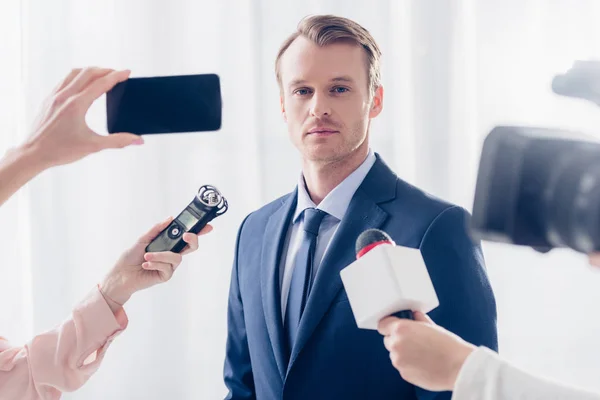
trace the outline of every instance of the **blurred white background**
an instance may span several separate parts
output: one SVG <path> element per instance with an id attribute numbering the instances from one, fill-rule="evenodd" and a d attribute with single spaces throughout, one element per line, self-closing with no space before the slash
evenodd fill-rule
<path id="1" fill-rule="evenodd" d="M 226 303 L 236 230 L 244 216 L 264 203 L 293 189 L 301 165 L 279 113 L 278 91 L 273 69 L 278 46 L 307 14 L 333 13 L 354 19 L 371 31 L 383 51 L 384 113 L 373 123 L 372 146 L 406 180 L 471 210 L 480 147 L 487 132 L 497 123 L 552 126 L 594 133 L 600 131 L 600 109 L 584 102 L 553 96 L 549 85 L 554 74 L 564 71 L 575 58 L 600 58 L 600 0 L 374 0 L 368 1 L 196 0 L 1 0 L 0 5 L 0 153 L 20 142 L 28 133 L 29 126 L 45 96 L 71 68 L 91 65 L 132 69 L 132 77 L 213 72 L 221 76 L 224 106 L 223 130 L 211 133 L 147 136 L 145 146 L 98 154 L 76 164 L 45 172 L 0 209 L 0 333 L 17 345 L 60 322 L 113 264 L 118 255 L 154 223 L 182 210 L 203 183 L 215 184 L 229 200 L 230 212 L 214 221 L 215 231 L 201 240 L 200 250 L 186 259 L 171 282 L 136 295 L 127 306 L 130 326 L 113 344 L 101 369 L 81 391 L 64 396 L 68 399 L 215 399 L 223 397 L 222 371 L 226 330 Z M 542 255 L 527 249 L 485 243 L 485 252 L 491 281 L 497 297 L 501 354 L 532 372 L 600 391 L 600 272 L 589 269 L 583 256 L 565 250 Z M 104 98 L 99 99 L 88 115 L 90 125 L 105 133 Z"/>

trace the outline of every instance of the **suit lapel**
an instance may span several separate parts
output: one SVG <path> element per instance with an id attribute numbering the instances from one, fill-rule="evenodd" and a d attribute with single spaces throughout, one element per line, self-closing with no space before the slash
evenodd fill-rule
<path id="1" fill-rule="evenodd" d="M 261 272 L 260 276 L 262 301 L 267 329 L 281 378 L 283 379 L 287 366 L 287 362 L 284 351 L 283 326 L 281 312 L 280 267 L 282 250 L 285 240 L 291 216 L 295 208 L 297 192 L 294 192 L 284 200 L 282 205 L 269 219 L 264 233 L 261 258 Z"/>

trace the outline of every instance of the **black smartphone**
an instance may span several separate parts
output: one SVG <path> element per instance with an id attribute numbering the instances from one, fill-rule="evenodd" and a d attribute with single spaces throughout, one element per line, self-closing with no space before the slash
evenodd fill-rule
<path id="1" fill-rule="evenodd" d="M 131 78 L 118 84 L 106 94 L 107 121 L 108 133 L 129 132 L 136 134 L 152 134 L 213 131 L 221 129 L 222 105 L 219 75 L 213 74 L 167 76 L 155 77 Z"/>

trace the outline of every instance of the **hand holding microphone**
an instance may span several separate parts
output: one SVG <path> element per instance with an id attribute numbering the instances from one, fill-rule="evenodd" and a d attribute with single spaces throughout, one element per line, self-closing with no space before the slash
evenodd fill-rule
<path id="1" fill-rule="evenodd" d="M 389 352 L 392 363 L 407 382 L 431 391 L 450 391 L 455 390 L 458 376 L 466 360 L 476 347 L 453 333 L 437 325 L 426 315 L 417 311 L 414 315 L 414 322 L 393 317 L 384 318 L 379 324 L 378 330 L 384 337 L 384 345 Z M 589 261 L 592 266 L 600 267 L 600 253 L 589 254 Z M 478 371 L 481 375 L 480 381 L 486 379 L 485 371 Z"/>
<path id="2" fill-rule="evenodd" d="M 475 346 L 465 341 L 458 336 L 437 325 L 426 315 L 418 311 L 414 313 L 415 321 L 409 321 L 393 317 L 384 318 L 380 323 L 378 331 L 384 336 L 384 345 L 389 352 L 392 364 L 397 369 L 404 380 L 427 390 L 436 391 L 449 391 L 453 390 L 457 377 L 467 357 L 475 350 Z"/>

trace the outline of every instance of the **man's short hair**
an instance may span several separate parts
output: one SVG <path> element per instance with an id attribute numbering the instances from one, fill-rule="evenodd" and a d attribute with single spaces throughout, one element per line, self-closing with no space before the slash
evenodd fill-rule
<path id="1" fill-rule="evenodd" d="M 281 89 L 280 59 L 294 40 L 300 36 L 304 37 L 311 41 L 319 46 L 325 46 L 333 43 L 342 42 L 353 43 L 360 46 L 364 49 L 366 56 L 368 72 L 368 85 L 371 96 L 380 85 L 381 87 L 381 77 L 380 64 L 381 52 L 377 44 L 371 34 L 363 27 L 359 24 L 349 19 L 332 15 L 317 15 L 307 17 L 301 20 L 295 32 L 286 39 L 280 48 L 276 58 L 275 67 L 276 76 Z"/>

